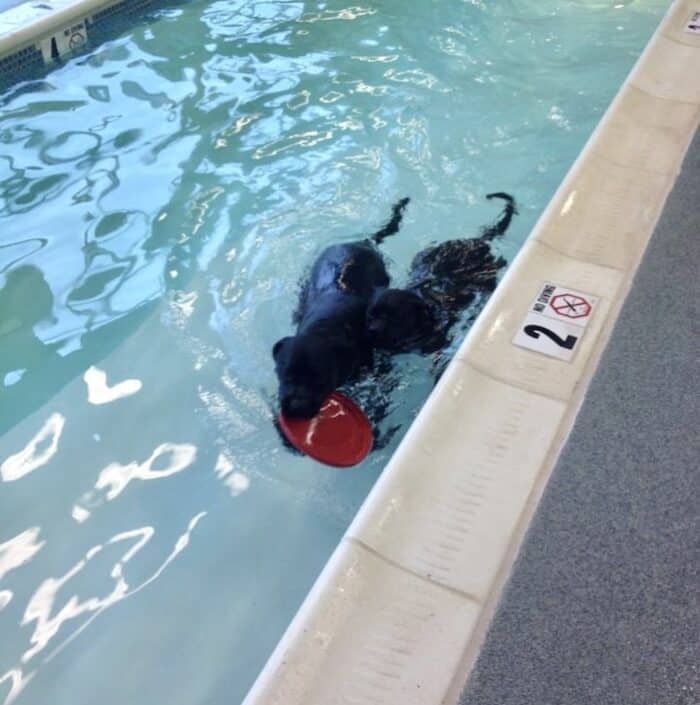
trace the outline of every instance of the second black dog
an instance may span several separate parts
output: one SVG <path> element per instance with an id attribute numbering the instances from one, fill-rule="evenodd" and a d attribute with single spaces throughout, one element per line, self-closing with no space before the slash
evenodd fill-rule
<path id="1" fill-rule="evenodd" d="M 448 333 L 461 311 L 474 300 L 478 292 L 490 292 L 496 287 L 498 270 L 507 264 L 503 258 L 494 256 L 489 241 L 505 232 L 517 211 L 514 200 L 509 194 L 499 192 L 487 195 L 488 199 L 499 198 L 507 202 L 498 220 L 492 225 L 484 228 L 480 237 L 447 241 L 419 252 L 411 264 L 407 287 L 403 289 L 387 289 L 377 293 L 367 312 L 367 331 L 373 346 L 393 353 L 412 352 L 432 353 L 443 348 L 449 343 Z"/>
<path id="2" fill-rule="evenodd" d="M 409 198 L 404 198 L 393 206 L 391 219 L 383 228 L 366 240 L 331 246 L 324 250 L 313 265 L 309 278 L 303 287 L 294 320 L 298 325 L 296 335 L 283 338 L 275 343 L 272 351 L 279 380 L 279 402 L 283 414 L 293 417 L 311 418 L 316 415 L 330 393 L 352 379 L 362 367 L 372 363 L 372 347 L 366 332 L 365 321 L 367 307 L 372 299 L 389 285 L 389 278 L 383 259 L 376 246 L 388 236 L 398 231 Z"/>

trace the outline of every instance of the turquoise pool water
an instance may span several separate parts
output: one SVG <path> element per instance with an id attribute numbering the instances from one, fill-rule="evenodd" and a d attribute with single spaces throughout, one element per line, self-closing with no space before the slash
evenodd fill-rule
<path id="1" fill-rule="evenodd" d="M 401 233 L 383 246 L 398 284 L 414 254 L 432 241 L 470 235 L 497 213 L 483 198 L 489 191 L 506 190 L 517 197 L 521 212 L 499 247 L 508 260 L 515 254 L 654 29 L 666 2 L 498 1 L 400 2 L 193 2 L 154 10 L 149 20 L 32 81 L 13 87 L 0 97 L 0 703 L 76 705 L 237 704 L 245 693 L 432 386 L 428 360 L 404 355 L 378 387 L 372 379 L 356 390 L 361 399 L 380 392 L 389 409 L 381 430 L 401 427 L 388 444 L 357 468 L 338 472 L 284 450 L 270 420 L 276 381 L 269 352 L 274 340 L 289 333 L 299 278 L 326 244 L 366 235 L 385 221 L 391 203 L 405 194 L 412 198 Z"/>

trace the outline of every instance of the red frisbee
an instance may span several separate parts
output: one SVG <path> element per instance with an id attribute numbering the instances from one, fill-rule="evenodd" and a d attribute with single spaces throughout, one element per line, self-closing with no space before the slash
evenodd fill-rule
<path id="1" fill-rule="evenodd" d="M 373 438 L 371 426 L 365 414 L 353 400 L 339 392 L 333 392 L 324 403 L 317 415 L 310 419 L 292 418 L 279 414 L 280 425 L 286 437 L 298 450 L 323 463 L 337 467 L 347 467 L 357 464 L 365 458 L 372 448 Z"/>

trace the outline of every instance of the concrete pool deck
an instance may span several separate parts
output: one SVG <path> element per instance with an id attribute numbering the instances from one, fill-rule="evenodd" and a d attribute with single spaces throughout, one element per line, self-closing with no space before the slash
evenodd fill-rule
<path id="1" fill-rule="evenodd" d="M 697 594 L 700 581 L 700 428 L 700 276 L 700 137 L 698 133 L 660 220 L 609 343 L 529 531 L 460 705 L 547 703 L 576 703 L 656 705 L 689 705 L 700 701 L 700 664 L 698 644 L 700 605 Z"/>

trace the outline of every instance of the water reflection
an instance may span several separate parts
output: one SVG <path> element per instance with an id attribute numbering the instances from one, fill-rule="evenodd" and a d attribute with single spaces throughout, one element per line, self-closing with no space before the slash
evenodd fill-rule
<path id="1" fill-rule="evenodd" d="M 130 396 L 141 390 L 142 382 L 137 379 L 128 379 L 110 386 L 106 382 L 107 377 L 106 372 L 96 367 L 92 366 L 85 373 L 83 378 L 88 388 L 88 401 L 93 404 L 99 405 L 109 403 L 121 398 Z"/>
<path id="2" fill-rule="evenodd" d="M 34 254 L 47 245 L 48 241 L 46 238 L 31 238 L 27 239 L 21 239 L 8 243 L 0 243 L 0 261 L 5 263 L 3 267 L 0 267 L 0 273 L 4 271 L 11 271 L 14 266 L 18 265 L 20 261 Z"/>
<path id="3" fill-rule="evenodd" d="M 100 140 L 99 136 L 91 132 L 72 132 L 68 131 L 61 134 L 43 147 L 40 153 L 42 160 L 47 164 L 55 164 L 65 162 L 71 162 L 87 155 L 100 147 Z"/>
<path id="4" fill-rule="evenodd" d="M 217 459 L 215 470 L 217 477 L 222 480 L 229 490 L 232 497 L 237 496 L 248 489 L 250 484 L 250 478 L 243 472 L 237 470 L 234 462 L 226 453 L 220 453 Z"/>
<path id="5" fill-rule="evenodd" d="M 88 519 L 91 513 L 90 511 L 81 506 L 76 504 L 72 507 L 71 511 L 71 515 L 74 520 L 79 523 L 82 523 Z"/>
<path id="6" fill-rule="evenodd" d="M 333 10 L 328 9 L 313 13 L 304 14 L 299 20 L 300 22 L 311 23 L 322 21 L 326 21 L 343 20 L 347 21 L 354 20 L 367 15 L 373 15 L 379 11 L 375 8 L 364 7 L 356 6 L 344 8 Z"/>
<path id="7" fill-rule="evenodd" d="M 85 359 L 94 354 L 94 344 L 101 351 L 118 342 L 112 335 L 125 332 L 132 323 L 111 329 L 109 338 L 102 338 L 98 332 L 104 322 L 120 319 L 123 314 L 118 308 L 105 306 L 105 297 L 118 305 L 122 300 L 118 290 L 125 280 L 127 270 L 136 282 L 141 270 L 114 266 L 114 258 L 102 257 L 96 249 L 87 278 L 80 277 L 68 291 L 64 291 L 66 270 L 55 266 L 48 270 L 60 295 L 55 295 L 44 272 L 32 263 L 15 266 L 0 277 L 0 392 L 4 401 L 0 406 L 0 435 L 46 401 L 81 369 L 85 370 Z M 18 478 L 21 465 L 25 466 L 24 474 L 30 471 L 31 462 L 45 463 L 51 455 L 43 456 L 41 451 L 51 452 L 51 447 L 42 447 L 53 436 L 59 437 L 64 420 L 53 415 L 47 427 L 21 455 L 8 459 L 0 470 L 3 479 Z M 127 312 L 142 305 L 141 290 L 134 301 L 132 293 L 125 298 Z M 27 256 L 43 257 L 43 250 L 28 251 Z M 18 254 L 6 248 L 4 252 L 14 260 Z M 132 390 L 135 383 L 130 383 L 129 389 L 120 386 L 119 393 Z M 2 268 L 3 251 L 0 247 L 0 272 Z M 100 380 L 91 372 L 96 385 Z"/>
<path id="8" fill-rule="evenodd" d="M 21 668 L 14 668 L 9 670 L 5 673 L 0 675 L 0 686 L 9 682 L 9 691 L 3 705 L 11 705 L 16 699 L 32 679 L 36 672 L 25 674 Z"/>
<path id="9" fill-rule="evenodd" d="M 58 443 L 65 424 L 65 417 L 59 413 L 54 413 L 47 420 L 39 431 L 20 452 L 8 457 L 0 466 L 0 477 L 6 482 L 15 481 L 30 473 L 49 462 L 58 450 Z"/>
<path id="10" fill-rule="evenodd" d="M 5 275 L 3 284 L 0 290 L 0 379 L 11 377 L 19 371 L 33 370 L 45 363 L 47 358 L 55 353 L 56 346 L 47 345 L 38 336 L 34 328 L 40 323 L 53 320 L 53 295 L 43 274 L 36 266 L 24 265 L 11 270 Z"/>
<path id="11" fill-rule="evenodd" d="M 163 443 L 156 448 L 148 459 L 142 463 L 133 462 L 123 465 L 116 463 L 112 463 L 101 471 L 95 486 L 97 490 L 107 489 L 106 498 L 111 500 L 118 496 L 133 479 L 147 480 L 160 479 L 180 472 L 190 466 L 195 460 L 197 453 L 196 446 L 191 444 Z M 165 466 L 160 469 L 154 469 L 155 465 Z"/>
<path id="12" fill-rule="evenodd" d="M 30 639 L 31 646 L 24 653 L 21 660 L 25 664 L 48 645 L 65 624 L 83 615 L 90 615 L 56 646 L 50 656 L 52 658 L 85 629 L 103 612 L 111 606 L 139 592 L 159 577 L 165 569 L 187 546 L 192 532 L 207 512 L 202 511 L 193 516 L 188 523 L 186 530 L 178 536 L 171 551 L 152 573 L 138 584 L 131 587 L 125 576 L 125 566 L 142 551 L 155 535 L 155 529 L 149 525 L 116 534 L 103 545 L 98 544 L 89 549 L 85 556 L 59 577 L 44 579 L 30 599 L 22 619 L 22 625 L 36 624 Z M 108 573 L 113 583 L 111 591 L 102 596 L 93 596 L 82 600 L 74 593 L 60 607 L 56 606 L 59 591 L 89 566 L 96 556 L 111 547 L 119 547 L 123 551 Z"/>
<path id="13" fill-rule="evenodd" d="M 0 685 L 9 684 L 9 691 L 3 704 L 11 705 L 35 674 L 36 670 L 25 672 L 23 668 L 61 633 L 63 639 L 48 656 L 49 661 L 88 627 L 104 611 L 121 601 L 138 593 L 157 579 L 174 559 L 189 545 L 191 534 L 207 512 L 201 510 L 189 520 L 184 531 L 178 535 L 167 554 L 146 577 L 132 585 L 125 575 L 127 565 L 139 555 L 155 535 L 155 529 L 149 525 L 117 533 L 105 543 L 95 545 L 87 551 L 84 557 L 73 565 L 61 577 L 44 579 L 30 598 L 21 621 L 21 625 L 35 625 L 29 640 L 30 645 L 21 656 L 22 668 L 18 665 L 0 675 Z M 118 558 L 103 577 L 111 578 L 112 588 L 107 593 L 82 599 L 75 593 L 61 602 L 60 591 L 75 581 L 75 589 L 84 590 L 85 582 L 78 581 L 80 574 L 92 565 L 96 557 L 115 548 L 119 550 Z M 0 611 L 8 604 L 13 594 L 7 589 L 0 592 Z M 38 528 L 23 533 L 23 541 L 27 545 L 27 537 L 35 539 L 38 534 Z M 65 626 L 82 617 L 72 631 L 65 633 Z M 25 552 L 24 557 L 25 561 L 32 557 Z M 21 558 L 15 555 L 14 564 Z"/>
<path id="14" fill-rule="evenodd" d="M 44 545 L 45 541 L 38 541 L 40 531 L 40 527 L 33 527 L 26 530 L 4 543 L 0 544 L 0 580 L 11 571 L 31 560 L 41 549 Z"/>

